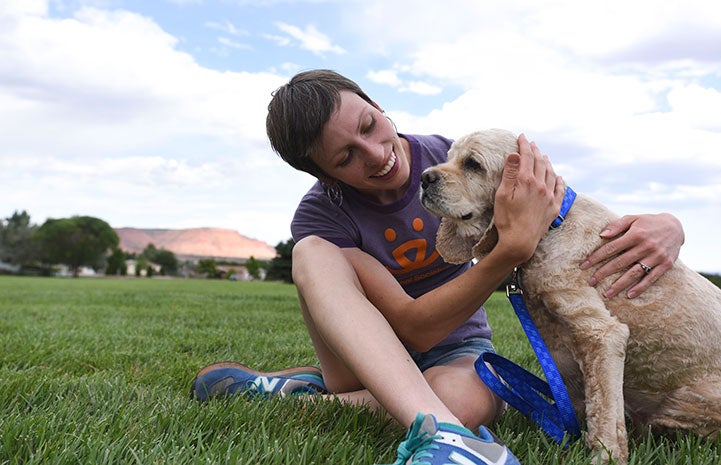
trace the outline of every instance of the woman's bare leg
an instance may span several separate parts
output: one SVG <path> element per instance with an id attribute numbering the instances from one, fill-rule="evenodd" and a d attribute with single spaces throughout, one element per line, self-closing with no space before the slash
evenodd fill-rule
<path id="1" fill-rule="evenodd" d="M 465 357 L 443 366 L 432 367 L 422 374 L 386 320 L 372 304 L 368 301 L 352 266 L 337 247 L 320 239 L 310 238 L 310 243 L 299 242 L 294 249 L 294 279 L 298 288 L 300 305 L 304 319 L 323 371 L 326 387 L 341 401 L 365 405 L 373 409 L 383 409 L 402 424 L 408 426 L 418 413 L 432 413 L 441 421 L 460 423 L 475 430 L 480 424 L 489 424 L 503 408 L 503 402 L 492 393 L 476 374 L 473 365 L 475 357 Z"/>

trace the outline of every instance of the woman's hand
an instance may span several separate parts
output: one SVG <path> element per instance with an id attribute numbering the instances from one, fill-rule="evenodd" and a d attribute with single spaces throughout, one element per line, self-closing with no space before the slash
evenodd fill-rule
<path id="1" fill-rule="evenodd" d="M 561 177 L 556 175 L 547 156 L 542 155 L 535 143 L 529 143 L 524 134 L 518 137 L 519 152 L 508 155 L 504 169 L 502 181 L 496 192 L 494 218 L 494 222 L 498 231 L 499 241 L 497 247 L 502 244 L 509 259 L 515 262 L 514 266 L 524 262 L 532 256 L 541 238 L 547 231 L 553 220 L 558 216 L 564 193 L 564 185 Z"/>
<path id="2" fill-rule="evenodd" d="M 627 289 L 627 298 L 634 298 L 646 290 L 661 276 L 672 267 L 678 256 L 685 237 L 682 225 L 673 215 L 664 213 L 655 215 L 628 215 L 610 223 L 601 234 L 601 238 L 612 239 L 591 253 L 581 265 L 581 269 L 587 269 L 606 260 L 605 264 L 597 269 L 589 279 L 589 284 L 593 286 L 605 278 L 620 271 L 626 270 L 605 292 L 606 297 L 612 297 Z"/>

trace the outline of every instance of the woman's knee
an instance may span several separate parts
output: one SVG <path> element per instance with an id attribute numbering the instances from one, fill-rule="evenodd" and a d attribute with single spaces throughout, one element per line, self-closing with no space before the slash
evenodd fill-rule
<path id="1" fill-rule="evenodd" d="M 309 236 L 302 239 L 295 244 L 292 250 L 292 275 L 294 283 L 301 288 L 309 278 L 313 276 L 321 268 L 318 264 L 323 256 L 324 251 L 328 251 L 328 242 L 316 236 Z"/>
<path id="2" fill-rule="evenodd" d="M 294 244 L 292 251 L 292 265 L 294 271 L 298 268 L 300 268 L 307 262 L 309 258 L 313 257 L 313 249 L 316 248 L 320 240 L 314 236 L 310 236 L 305 238 L 304 238 Z"/>
<path id="3" fill-rule="evenodd" d="M 482 388 L 477 395 L 470 395 L 463 399 L 457 404 L 450 407 L 451 411 L 455 414 L 464 425 L 470 429 L 475 430 L 481 425 L 490 425 L 500 415 L 501 410 L 495 396 L 486 389 Z"/>
<path id="4" fill-rule="evenodd" d="M 429 369 L 423 374 L 436 394 L 465 426 L 473 430 L 482 424 L 487 425 L 493 422 L 502 412 L 502 403 L 479 378 L 471 366 L 437 366 Z"/>

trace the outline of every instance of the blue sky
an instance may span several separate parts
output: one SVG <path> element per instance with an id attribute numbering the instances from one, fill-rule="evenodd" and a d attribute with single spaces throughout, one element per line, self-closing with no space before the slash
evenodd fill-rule
<path id="1" fill-rule="evenodd" d="M 718 231 L 721 224 L 721 36 L 721 3 L 712 0 L 658 1 L 486 0 L 410 1 L 194 0 L 12 0 L 0 3 L 0 218 L 25 208 L 34 222 L 77 214 L 98 216 L 116 227 L 172 228 L 215 227 L 231 229 L 274 245 L 290 237 L 288 225 L 297 202 L 314 180 L 285 166 L 268 148 L 264 129 L 265 111 L 272 91 L 301 69 L 332 68 L 356 80 L 390 115 L 402 133 L 441 133 L 452 138 L 480 128 L 501 127 L 528 134 L 551 158 L 556 169 L 575 189 L 603 201 L 619 214 L 671 212 L 683 221 L 687 239 L 680 257 L 695 270 L 721 273 Z"/>

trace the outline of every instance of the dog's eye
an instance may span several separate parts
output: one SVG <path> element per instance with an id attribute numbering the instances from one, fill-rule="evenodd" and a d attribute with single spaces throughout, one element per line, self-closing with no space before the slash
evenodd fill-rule
<path id="1" fill-rule="evenodd" d="M 464 160 L 463 165 L 464 169 L 470 171 L 480 172 L 484 171 L 484 169 L 482 165 L 477 161 L 473 158 L 469 157 Z"/>

